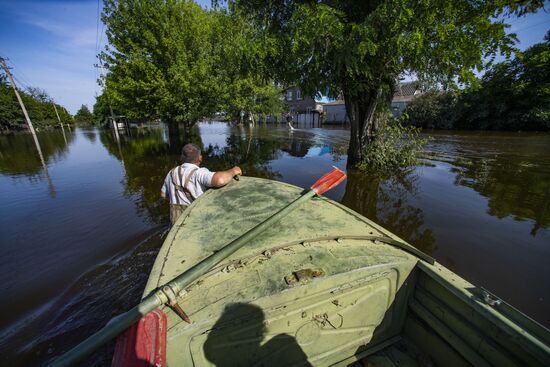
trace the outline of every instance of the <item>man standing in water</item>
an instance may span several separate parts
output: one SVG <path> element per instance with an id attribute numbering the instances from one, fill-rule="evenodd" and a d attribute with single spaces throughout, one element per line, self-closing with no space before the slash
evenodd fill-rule
<path id="1" fill-rule="evenodd" d="M 167 175 L 164 181 L 164 185 L 161 189 L 161 197 L 169 199 L 170 205 L 170 219 L 172 226 L 187 207 L 210 187 L 222 187 L 229 183 L 233 177 L 242 174 L 241 169 L 237 166 L 225 171 L 213 172 L 203 167 L 199 167 L 203 158 L 200 149 L 197 145 L 189 143 L 185 145 L 182 150 L 182 158 L 183 164 L 172 169 Z"/>

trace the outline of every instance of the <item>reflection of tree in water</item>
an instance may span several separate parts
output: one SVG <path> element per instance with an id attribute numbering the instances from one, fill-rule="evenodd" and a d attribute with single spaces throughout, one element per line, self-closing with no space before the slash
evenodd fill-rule
<path id="1" fill-rule="evenodd" d="M 235 165 L 239 165 L 245 175 L 264 178 L 274 179 L 281 176 L 277 173 L 272 171 L 269 162 L 279 157 L 280 151 L 284 145 L 284 142 L 274 139 L 262 136 L 261 134 L 255 135 L 255 129 L 247 129 L 246 134 L 241 134 L 236 131 L 232 131 L 226 138 L 226 146 L 221 148 L 216 145 L 210 145 L 204 148 L 204 165 L 212 170 L 219 170 L 226 169 Z"/>
<path id="2" fill-rule="evenodd" d="M 289 154 L 294 157 L 305 157 L 309 150 L 313 145 L 311 138 L 311 134 L 306 132 L 298 131 L 294 131 L 289 134 L 289 138 L 286 143 L 281 149 Z"/>
<path id="3" fill-rule="evenodd" d="M 123 162 L 126 177 L 125 182 L 126 195 L 134 201 L 140 214 L 148 218 L 154 223 L 160 224 L 168 222 L 168 207 L 166 201 L 160 198 L 159 193 L 167 173 L 174 167 L 181 163 L 181 149 L 184 144 L 191 142 L 196 144 L 203 149 L 203 166 L 215 171 L 228 168 L 236 164 L 241 165 L 245 174 L 258 177 L 274 178 L 278 175 L 270 170 L 268 162 L 276 156 L 279 148 L 277 144 L 272 141 L 231 134 L 226 139 L 227 146 L 221 149 L 211 145 L 204 147 L 198 127 L 194 126 L 189 132 L 182 129 L 169 129 L 168 141 L 164 141 L 164 132 L 159 129 L 137 132 L 133 132 L 131 138 L 126 136 L 121 137 L 120 151 L 115 139 L 111 136 L 110 131 L 101 131 L 100 140 L 109 152 L 119 160 Z M 174 138 L 171 134 L 178 134 Z"/>
<path id="4" fill-rule="evenodd" d="M 42 172 L 43 168 L 40 160 L 33 140 L 31 134 L 15 134 L 10 136 L 0 135 L 0 172 L 7 175 L 18 175 L 37 176 Z M 67 144 L 60 130 L 41 132 L 38 136 L 39 141 L 44 158 L 47 163 L 61 159 L 67 152 L 67 147 L 75 137 L 74 132 L 66 132 Z"/>
<path id="5" fill-rule="evenodd" d="M 100 141 L 113 156 L 122 161 L 125 171 L 125 194 L 133 200 L 136 205 L 139 214 L 149 219 L 154 223 L 160 224 L 168 222 L 168 215 L 167 204 L 159 196 L 161 186 L 167 173 L 179 160 L 179 153 L 172 153 L 173 147 L 163 141 L 162 130 L 152 130 L 135 135 L 131 139 L 125 136 L 121 137 L 120 150 L 110 131 L 102 131 L 100 135 Z"/>
<path id="6" fill-rule="evenodd" d="M 511 216 L 519 222 L 528 219 L 535 220 L 530 234 L 535 236 L 540 228 L 548 228 L 550 224 L 550 173 L 538 166 L 522 160 L 521 154 L 513 157 L 501 155 L 490 158 L 477 158 L 459 157 L 452 162 L 454 166 L 452 172 L 456 174 L 455 184 L 471 188 L 488 199 L 488 214 L 500 218 Z M 546 157 L 535 160 L 542 163 Z"/>
<path id="7" fill-rule="evenodd" d="M 348 171 L 348 178 L 342 204 L 358 212 L 403 238 L 424 252 L 431 254 L 435 249 L 435 239 L 431 229 L 424 229 L 424 216 L 422 210 L 413 206 L 407 201 L 416 194 L 416 185 L 417 177 L 410 173 L 390 176 L 384 176 L 380 173 L 376 172 L 363 173 L 355 171 Z"/>
<path id="8" fill-rule="evenodd" d="M 207 359 L 218 367 L 231 366 L 250 366 L 254 365 L 269 366 L 310 366 L 306 356 L 294 337 L 286 334 L 275 335 L 262 345 L 266 333 L 264 312 L 258 307 L 250 304 L 239 303 L 228 305 L 209 333 L 204 346 L 204 352 Z"/>
<path id="9" fill-rule="evenodd" d="M 84 137 L 92 143 L 95 143 L 97 139 L 97 131 L 94 127 L 94 129 L 83 129 L 81 130 Z"/>

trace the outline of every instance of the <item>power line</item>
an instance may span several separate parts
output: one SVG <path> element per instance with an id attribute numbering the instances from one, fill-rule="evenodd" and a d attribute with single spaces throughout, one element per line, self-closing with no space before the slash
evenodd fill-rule
<path id="1" fill-rule="evenodd" d="M 99 0 L 98 1 L 98 23 L 101 22 L 101 29 L 99 33 L 99 40 L 97 50 L 98 53 L 100 51 L 102 46 L 102 42 L 104 31 L 105 23 L 102 21 L 101 20 L 99 8 Z"/>
<path id="2" fill-rule="evenodd" d="M 526 27 L 520 28 L 514 31 L 515 32 L 517 32 L 532 28 L 533 28 L 540 25 L 550 22 L 550 20 L 546 20 L 532 25 Z"/>
<path id="3" fill-rule="evenodd" d="M 29 85 L 27 83 L 23 83 L 20 78 L 19 78 L 16 76 L 12 74 L 13 77 L 18 84 L 23 87 L 23 88 L 28 90 L 29 89 Z"/>
<path id="4" fill-rule="evenodd" d="M 30 78 L 29 79 L 25 73 L 24 74 L 21 68 L 12 61 L 14 60 L 10 60 L 10 61 L 13 66 L 13 67 L 18 69 L 18 73 L 19 79 L 23 81 L 27 86 L 34 85 L 36 84 L 32 82 Z M 21 83 L 20 81 L 19 83 Z"/>
<path id="5" fill-rule="evenodd" d="M 98 50 L 101 50 L 103 34 L 104 34 L 104 30 L 105 24 L 102 22 L 101 22 L 102 24 L 100 33 L 99 46 Z"/>
<path id="6" fill-rule="evenodd" d="M 95 49 L 97 55 L 99 42 L 99 28 L 100 10 L 100 0 L 98 0 L 97 2 L 97 6 L 96 25 L 96 38 Z"/>

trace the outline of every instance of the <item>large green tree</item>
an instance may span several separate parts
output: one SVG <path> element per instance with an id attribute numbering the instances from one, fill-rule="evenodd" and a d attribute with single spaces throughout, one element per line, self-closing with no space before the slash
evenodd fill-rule
<path id="1" fill-rule="evenodd" d="M 550 130 L 550 31 L 544 41 L 534 45 L 511 60 L 505 61 L 497 64 L 485 73 L 481 79 L 479 88 L 455 92 L 434 91 L 414 100 L 407 108 L 408 122 L 419 127 L 494 130 Z"/>
<path id="2" fill-rule="evenodd" d="M 282 95 L 282 89 L 276 85 L 267 72 L 255 40 L 259 34 L 257 29 L 241 17 L 229 13 L 224 9 L 210 13 L 215 19 L 216 33 L 218 37 L 215 41 L 224 61 L 223 65 L 216 66 L 223 80 L 223 94 L 218 97 L 222 104 L 221 108 L 235 121 L 239 119 L 240 111 L 266 115 L 270 114 L 274 115 L 282 113 L 284 106 Z"/>
<path id="3" fill-rule="evenodd" d="M 206 10 L 189 0 L 111 1 L 105 1 L 103 20 L 107 26 L 108 48 L 100 56 L 108 71 L 104 82 L 104 94 L 114 107 L 131 119 L 150 119 L 161 118 L 167 122 L 182 123 L 189 127 L 202 118 L 210 116 L 219 111 L 225 111 L 234 116 L 241 110 L 257 113 L 275 113 L 281 111 L 279 92 L 272 81 L 261 76 L 258 65 L 264 65 L 256 61 L 249 45 L 254 29 L 240 18 L 232 17 L 223 10 Z"/>
<path id="4" fill-rule="evenodd" d="M 36 127 L 51 126 L 58 126 L 59 123 L 53 106 L 51 97 L 43 90 L 39 88 L 31 87 L 26 90 L 19 90 L 19 93 L 25 105 L 31 120 Z M 8 130 L 17 129 L 27 125 L 25 119 L 12 87 L 8 82 L 5 75 L 0 74 L 0 128 Z M 55 104 L 61 120 L 64 124 L 73 123 L 72 117 L 63 106 Z"/>
<path id="5" fill-rule="evenodd" d="M 306 93 L 311 95 L 327 91 L 334 97 L 343 96 L 346 102 L 346 108 L 351 124 L 351 136 L 348 152 L 348 164 L 354 165 L 362 161 L 367 145 L 377 138 L 382 113 L 390 103 L 397 79 L 405 73 L 414 73 L 420 80 L 448 85 L 458 83 L 469 84 L 476 81 L 473 71 L 483 69 L 492 55 L 500 52 L 509 56 L 513 50 L 515 35 L 505 33 L 506 23 L 494 20 L 508 14 L 532 11 L 543 5 L 543 1 L 521 1 L 503 0 L 483 1 L 461 0 L 452 1 L 436 0 L 388 0 L 370 1 L 296 0 L 292 1 L 228 0 L 228 9 L 244 17 L 254 24 L 263 37 L 258 41 L 264 48 L 264 61 L 269 66 L 273 77 L 284 83 L 296 83 Z"/>
<path id="6" fill-rule="evenodd" d="M 94 117 L 92 113 L 87 106 L 83 104 L 77 112 L 74 117 L 75 121 L 78 122 L 89 123 L 93 122 L 94 118 Z"/>
<path id="7" fill-rule="evenodd" d="M 223 36 L 216 31 L 215 20 L 210 13 L 191 1 L 162 0 L 136 1 L 119 1 L 109 0 L 104 2 L 104 10 L 102 18 L 107 27 L 108 49 L 100 55 L 108 71 L 105 83 L 105 90 L 112 104 L 120 109 L 128 118 L 151 119 L 160 117 L 169 122 L 184 123 L 189 127 L 202 117 L 212 115 L 220 105 L 220 98 L 223 94 L 223 81 L 219 71 L 223 69 L 224 62 L 218 49 L 219 43 L 215 41 Z"/>

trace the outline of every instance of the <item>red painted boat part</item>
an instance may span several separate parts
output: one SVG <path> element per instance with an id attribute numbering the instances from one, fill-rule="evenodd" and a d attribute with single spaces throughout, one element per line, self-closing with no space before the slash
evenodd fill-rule
<path id="1" fill-rule="evenodd" d="M 112 363 L 112 367 L 166 367 L 166 349 L 167 321 L 166 316 L 163 311 L 157 308 L 143 317 L 136 323 L 130 327 L 123 333 L 118 336 Z"/>

